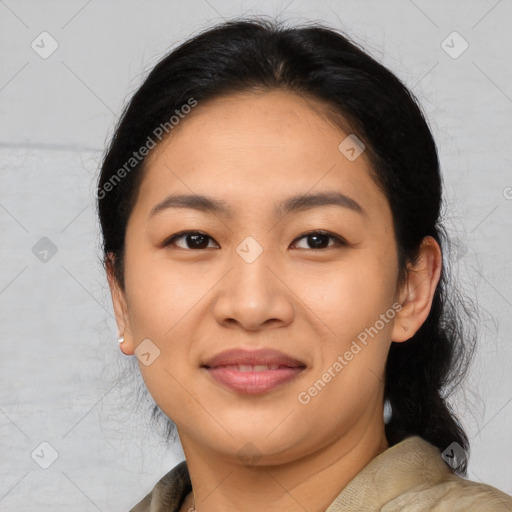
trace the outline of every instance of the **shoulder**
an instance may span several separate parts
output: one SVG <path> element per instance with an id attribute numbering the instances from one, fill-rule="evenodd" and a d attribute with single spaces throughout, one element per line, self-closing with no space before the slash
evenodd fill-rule
<path id="1" fill-rule="evenodd" d="M 492 486 L 464 478 L 453 472 L 443 459 L 439 449 L 420 437 L 413 437 L 408 440 L 412 451 L 414 464 L 411 464 L 410 472 L 418 478 L 418 483 L 400 497 L 400 501 L 414 497 L 412 505 L 408 510 L 428 510 L 433 512 L 456 511 L 478 511 L 499 512 L 512 511 L 512 497 Z"/>
<path id="2" fill-rule="evenodd" d="M 512 497 L 489 485 L 468 480 L 456 475 L 452 475 L 435 482 L 425 482 L 412 487 L 387 503 L 382 510 L 388 512 L 407 510 L 409 512 L 478 512 L 482 511 L 489 512 L 512 512 Z"/>
<path id="3" fill-rule="evenodd" d="M 191 489 L 191 484 L 186 461 L 182 461 L 160 479 L 149 493 L 128 512 L 176 512 Z"/>
<path id="4" fill-rule="evenodd" d="M 481 512 L 512 512 L 512 497 L 491 486 L 471 481 L 455 474 L 444 461 L 439 449 L 418 436 L 412 436 L 391 447 L 370 462 L 341 492 L 326 512 L 367 512 L 371 511 L 390 512 Z"/>

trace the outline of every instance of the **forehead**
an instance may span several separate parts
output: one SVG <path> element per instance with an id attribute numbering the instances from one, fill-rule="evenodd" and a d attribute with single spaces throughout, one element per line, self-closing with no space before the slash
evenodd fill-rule
<path id="1" fill-rule="evenodd" d="M 234 152 L 260 148 L 262 153 L 275 153 L 280 154 L 282 149 L 288 149 L 298 157 L 310 153 L 314 144 L 318 149 L 337 148 L 339 143 L 347 134 L 338 126 L 328 119 L 327 112 L 329 107 L 318 100 L 283 90 L 247 92 L 226 95 L 201 103 L 175 125 L 170 134 L 148 157 L 148 164 L 163 154 L 171 143 L 178 150 L 177 146 L 195 147 L 203 153 L 208 149 L 208 157 L 215 156 L 215 148 L 223 149 L 227 147 Z M 202 153 L 197 153 L 190 156 L 200 157 Z M 223 159 L 228 155 L 222 153 Z"/>
<path id="2" fill-rule="evenodd" d="M 337 190 L 353 197 L 358 203 L 387 202 L 371 177 L 371 167 L 364 151 L 357 159 L 349 160 L 339 147 L 349 135 L 325 116 L 325 104 L 283 90 L 260 93 L 246 93 L 220 97 L 198 105 L 175 126 L 169 137 L 157 146 L 147 157 L 145 175 L 141 187 L 142 197 L 152 196 L 153 200 L 167 192 L 196 193 L 220 196 L 227 201 L 238 202 L 240 206 L 249 206 L 245 199 L 251 198 L 260 203 L 299 193 L 317 190 Z"/>

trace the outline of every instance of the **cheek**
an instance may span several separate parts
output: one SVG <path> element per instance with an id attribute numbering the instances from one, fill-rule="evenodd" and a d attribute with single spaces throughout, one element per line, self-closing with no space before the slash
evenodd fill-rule
<path id="1" fill-rule="evenodd" d="M 333 414 L 342 421 L 350 422 L 364 413 L 366 405 L 374 399 L 383 382 L 385 364 L 390 344 L 390 334 L 395 313 L 393 309 L 396 271 L 392 257 L 384 260 L 374 251 L 371 255 L 360 255 L 349 265 L 337 269 L 327 275 L 304 282 L 304 292 L 309 299 L 308 306 L 321 321 L 318 350 L 320 354 L 318 369 L 307 384 L 312 387 L 301 390 L 312 398 L 308 406 L 311 414 L 325 415 L 326 403 Z"/>
<path id="2" fill-rule="evenodd" d="M 298 282 L 299 295 L 307 306 L 329 327 L 340 337 L 355 336 L 359 331 L 372 324 L 392 305 L 394 297 L 396 277 L 396 267 L 394 261 L 389 258 L 384 260 L 377 252 L 366 251 L 354 255 L 350 260 L 343 262 L 327 271 L 319 268 L 318 272 L 308 272 Z"/>
<path id="3" fill-rule="evenodd" d="M 149 339 L 153 344 L 148 352 L 158 354 L 148 365 L 143 363 L 143 358 L 139 358 L 139 367 L 146 386 L 156 403 L 166 411 L 193 410 L 194 404 L 189 395 L 184 391 L 183 384 L 187 379 L 190 372 L 190 343 L 192 332 L 191 321 L 194 322 L 194 310 L 208 289 L 205 282 L 171 269 L 148 258 L 133 259 L 127 267 L 129 279 L 126 284 L 129 306 L 130 324 L 136 349 L 145 340 Z"/>
<path id="4" fill-rule="evenodd" d="M 134 254 L 126 263 L 126 288 L 129 305 L 130 322 L 136 343 L 145 337 L 161 340 L 168 338 L 176 324 L 187 315 L 208 289 L 203 276 L 202 281 L 200 273 L 186 273 L 171 264 L 148 254 L 142 254 L 138 256 Z"/>

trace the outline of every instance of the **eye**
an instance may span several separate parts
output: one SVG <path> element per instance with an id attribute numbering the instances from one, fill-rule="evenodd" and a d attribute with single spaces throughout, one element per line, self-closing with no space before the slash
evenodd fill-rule
<path id="1" fill-rule="evenodd" d="M 303 235 L 295 240 L 293 244 L 294 244 L 299 240 L 306 239 L 307 243 L 311 245 L 315 249 L 320 250 L 329 248 L 333 246 L 343 246 L 348 245 L 346 241 L 340 237 L 331 233 L 324 231 L 313 231 Z M 328 245 L 330 240 L 334 240 L 335 243 L 332 245 Z M 304 247 L 299 247 L 300 249 L 304 249 Z"/>
<path id="2" fill-rule="evenodd" d="M 209 248 L 209 241 L 214 239 L 205 233 L 197 231 L 185 231 L 172 236 L 163 243 L 161 247 L 166 247 L 174 244 L 181 249 L 188 249 L 199 250 Z M 343 246 L 348 245 L 346 241 L 340 237 L 329 232 L 316 230 L 305 234 L 297 238 L 291 245 L 295 245 L 299 240 L 306 239 L 307 243 L 312 246 L 311 248 L 318 250 L 326 249 L 335 246 Z M 184 246 L 176 243 L 176 240 L 185 239 Z M 334 244 L 329 244 L 330 239 L 334 241 Z M 299 249 L 304 249 L 304 247 L 299 247 Z"/>
<path id="3" fill-rule="evenodd" d="M 165 241 L 162 245 L 164 247 L 174 244 L 176 240 L 185 239 L 185 246 L 181 246 L 176 244 L 179 248 L 186 249 L 203 249 L 208 248 L 208 240 L 213 240 L 211 237 L 204 233 L 197 231 L 186 231 L 174 235 Z"/>

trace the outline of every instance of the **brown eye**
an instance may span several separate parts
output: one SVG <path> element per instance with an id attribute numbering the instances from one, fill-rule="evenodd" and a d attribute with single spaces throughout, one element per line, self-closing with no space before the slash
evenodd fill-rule
<path id="1" fill-rule="evenodd" d="M 298 247 L 301 249 L 311 249 L 309 248 L 320 250 L 329 248 L 335 246 L 339 246 L 346 245 L 346 241 L 338 236 L 328 232 L 320 231 L 315 231 L 303 235 L 294 241 L 294 246 L 298 240 L 305 239 L 309 247 Z M 329 245 L 330 240 L 334 240 L 334 244 Z"/>
<path id="2" fill-rule="evenodd" d="M 190 250 L 198 250 L 215 247 L 208 244 L 214 239 L 205 233 L 197 231 L 185 231 L 174 235 L 165 241 L 161 246 L 166 247 L 173 245 L 181 249 Z M 293 245 L 297 245 L 297 241 L 305 239 L 307 247 L 297 247 L 300 249 L 310 249 L 321 250 L 330 248 L 336 246 L 342 246 L 347 245 L 346 241 L 340 237 L 329 232 L 319 231 L 314 231 L 305 234 L 295 240 Z"/>
<path id="3" fill-rule="evenodd" d="M 163 245 L 165 247 L 169 246 L 173 244 L 182 249 L 203 249 L 208 248 L 209 244 L 209 240 L 213 240 L 211 237 L 204 233 L 195 231 L 188 231 L 173 235 L 170 239 L 166 240 Z M 177 244 L 176 241 L 184 239 L 184 245 Z"/>

